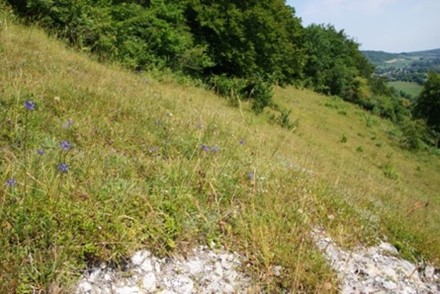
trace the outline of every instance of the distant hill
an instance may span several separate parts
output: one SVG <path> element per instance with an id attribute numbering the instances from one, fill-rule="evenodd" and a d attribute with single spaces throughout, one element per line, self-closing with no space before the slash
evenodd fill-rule
<path id="1" fill-rule="evenodd" d="M 375 51 L 367 50 L 362 52 L 376 67 L 375 72 L 377 75 L 386 77 L 391 81 L 397 81 L 414 82 L 419 84 L 423 84 L 426 78 L 427 72 L 432 71 L 440 72 L 440 48 L 431 50 L 412 52 L 392 53 L 381 51 Z"/>

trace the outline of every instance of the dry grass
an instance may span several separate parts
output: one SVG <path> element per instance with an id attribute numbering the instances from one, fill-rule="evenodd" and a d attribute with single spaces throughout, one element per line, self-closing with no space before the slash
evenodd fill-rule
<path id="1" fill-rule="evenodd" d="M 412 250 L 408 247 L 413 247 L 415 256 L 420 253 L 438 263 L 440 255 L 440 238 L 436 232 L 440 227 L 440 161 L 438 155 L 425 152 L 414 153 L 400 148 L 398 139 L 395 135 L 397 127 L 390 122 L 369 114 L 356 107 L 337 98 L 323 97 L 307 91 L 281 88 L 278 92 L 279 101 L 284 107 L 293 109 L 291 116 L 300 120 L 300 126 L 297 131 L 299 139 L 295 141 L 296 145 L 295 151 L 298 155 L 313 150 L 314 162 L 310 167 L 318 172 L 319 176 L 334 187 L 342 199 L 357 210 L 364 211 L 366 215 L 373 214 L 380 225 L 381 233 L 388 237 L 403 250 Z M 407 257 L 411 253 L 406 251 Z"/>
<path id="2" fill-rule="evenodd" d="M 293 132 L 269 123 L 266 115 L 254 116 L 245 103 L 240 110 L 228 106 L 226 102 L 208 91 L 176 82 L 169 76 L 135 75 L 116 66 L 98 64 L 86 56 L 72 52 L 37 29 L 2 24 L 0 40 L 0 123 L 0 148 L 5 156 L 0 161 L 1 205 L 0 232 L 2 236 L 0 243 L 0 292 L 17 292 L 48 291 L 56 285 L 69 286 L 88 263 L 100 260 L 117 261 L 138 248 L 146 247 L 162 255 L 175 251 L 184 251 L 197 243 L 215 243 L 240 252 L 246 257 L 246 269 L 258 282 L 256 287 L 272 293 L 287 288 L 297 292 L 336 292 L 336 280 L 312 242 L 309 233 L 314 226 L 323 225 L 343 244 L 374 241 L 386 235 L 410 255 L 410 249 L 415 248 L 435 262 L 439 262 L 439 236 L 433 233 L 439 228 L 439 160 L 434 155 L 410 153 L 399 149 L 387 133 L 393 126 L 350 105 L 306 91 L 289 88 L 277 90 L 276 102 L 293 110 L 291 118 L 299 118 L 299 127 Z M 60 174 L 55 168 L 61 157 L 70 164 L 69 174 Z M 37 110 L 29 113 L 22 108 L 26 98 L 37 102 Z M 74 148 L 65 155 L 58 147 L 60 140 L 69 140 Z M 282 277 L 273 276 L 273 265 L 284 266 Z M 206 152 L 199 148 L 202 144 L 219 147 L 219 151 Z M 10 189 L 2 184 L 14 177 L 18 184 Z M 37 156 L 35 150 L 42 147 L 47 151 L 43 158 Z M 74 125 L 65 127 L 70 118 Z M 348 142 L 340 143 L 344 134 Z"/>

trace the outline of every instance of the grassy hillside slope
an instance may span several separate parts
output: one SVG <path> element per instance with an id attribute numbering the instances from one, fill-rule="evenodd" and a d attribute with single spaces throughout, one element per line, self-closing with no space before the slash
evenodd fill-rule
<path id="1" fill-rule="evenodd" d="M 397 127 L 388 121 L 381 119 L 342 101 L 338 98 L 322 97 L 303 91 L 285 89 L 279 91 L 278 95 L 280 100 L 293 109 L 292 115 L 300 120 L 300 126 L 297 133 L 299 137 L 295 140 L 297 148 L 292 147 L 293 152 L 313 154 L 314 165 L 310 168 L 318 172 L 320 178 L 331 184 L 337 191 L 337 196 L 343 199 L 358 212 L 378 226 L 378 230 L 404 251 L 411 249 L 404 244 L 414 245 L 409 255 L 422 253 L 438 262 L 439 255 L 438 246 L 440 240 L 435 233 L 440 227 L 440 196 L 439 192 L 440 166 L 438 155 L 420 153 L 416 154 L 400 149 L 398 144 L 399 134 Z"/>
<path id="2" fill-rule="evenodd" d="M 16 25 L 2 15 L 0 41 L 0 236 L 0 293 L 62 292 L 69 288 L 87 265 L 102 261 L 120 262 L 123 257 L 140 248 L 148 248 L 161 255 L 185 251 L 198 243 L 215 243 L 240 252 L 246 259 L 246 271 L 258 281 L 255 288 L 273 292 L 283 288 L 309 292 L 336 291 L 336 280 L 315 248 L 309 234 L 315 225 L 322 225 L 345 246 L 363 242 L 373 242 L 386 236 L 409 257 L 423 256 L 440 264 L 440 237 L 437 233 L 440 226 L 440 163 L 436 155 L 422 154 L 416 155 L 400 150 L 390 134 L 398 135 L 391 124 L 339 100 L 292 88 L 277 89 L 275 101 L 286 108 L 292 108 L 291 118 L 299 119 L 299 126 L 291 132 L 269 122 L 270 111 L 261 116 L 254 116 L 245 102 L 240 109 L 229 107 L 226 102 L 210 92 L 177 82 L 165 76 L 157 78 L 130 73 L 116 66 L 101 65 L 49 38 L 40 30 Z M 283 265 L 282 277 L 273 275 L 273 265 Z"/>

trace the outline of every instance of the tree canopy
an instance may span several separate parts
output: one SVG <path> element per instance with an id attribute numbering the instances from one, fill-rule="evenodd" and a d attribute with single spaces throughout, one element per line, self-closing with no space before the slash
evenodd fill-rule
<path id="1" fill-rule="evenodd" d="M 429 128 L 430 128 L 438 134 L 440 134 L 440 75 L 431 71 L 428 75 L 427 81 L 422 92 L 418 98 L 415 105 L 414 113 L 417 117 L 425 119 Z"/>
<path id="2" fill-rule="evenodd" d="M 186 14 L 187 21 L 198 44 L 207 45 L 209 57 L 214 61 L 215 65 L 205 69 L 206 74 L 223 74 L 236 77 L 245 78 L 263 77 L 265 80 L 282 83 L 291 83 L 301 75 L 301 64 L 304 57 L 300 48 L 300 37 L 303 30 L 299 19 L 295 17 L 293 8 L 286 6 L 282 0 L 255 1 L 236 1 L 222 0 L 218 1 L 206 0 L 193 0 L 188 3 Z"/>
<path id="3" fill-rule="evenodd" d="M 102 60 L 117 61 L 135 70 L 168 69 L 200 79 L 220 93 L 254 100 L 254 111 L 260 112 L 271 103 L 272 85 L 303 85 L 328 95 L 337 95 L 347 100 L 358 104 L 370 110 L 379 109 L 378 113 L 393 117 L 395 111 L 400 105 L 399 98 L 385 99 L 386 91 L 382 91 L 382 96 L 376 94 L 377 84 L 371 77 L 373 67 L 359 50 L 359 44 L 347 36 L 343 30 L 338 31 L 332 25 L 311 25 L 304 28 L 293 7 L 287 6 L 284 0 L 111 0 L 8 0 L 17 13 L 27 20 L 41 25 L 83 51 L 89 51 Z"/>
<path id="4" fill-rule="evenodd" d="M 329 25 L 325 26 L 312 24 L 305 29 L 304 40 L 303 44 L 307 55 L 307 61 L 304 68 L 304 73 L 307 84 L 320 92 L 327 94 L 340 96 L 348 100 L 357 100 L 356 93 L 360 85 L 356 79 L 358 77 L 369 78 L 373 71 L 373 67 L 359 50 L 359 44 L 347 37 L 343 30 L 337 31 L 333 26 Z"/>

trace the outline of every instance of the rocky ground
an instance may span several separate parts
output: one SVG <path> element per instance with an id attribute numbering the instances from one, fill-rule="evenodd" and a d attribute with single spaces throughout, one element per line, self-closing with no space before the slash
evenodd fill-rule
<path id="1" fill-rule="evenodd" d="M 157 293 L 170 294 L 175 293 L 179 294 L 192 293 L 246 293 L 250 284 L 250 279 L 242 272 L 238 270 L 241 264 L 238 254 L 218 250 L 212 250 L 205 246 L 195 248 L 189 257 L 157 258 L 146 250 L 136 252 L 128 263 L 123 271 L 109 267 L 104 264 L 87 272 L 80 281 L 76 290 L 76 294 L 124 294 Z"/>
<path id="2" fill-rule="evenodd" d="M 325 255 L 331 266 L 337 273 L 340 283 L 341 293 L 357 293 L 361 294 L 384 293 L 414 294 L 433 293 L 440 293 L 440 271 L 429 265 L 417 266 L 403 259 L 399 258 L 397 249 L 389 243 L 382 243 L 374 247 L 360 247 L 356 248 L 352 251 L 346 251 L 339 248 L 331 238 L 325 234 L 324 230 L 320 229 L 315 229 L 312 234 L 316 245 Z"/>
<path id="3" fill-rule="evenodd" d="M 104 264 L 99 267 L 91 269 L 84 274 L 75 291 L 76 294 L 102 294 L 179 293 L 244 293 L 253 292 L 251 280 L 240 270 L 241 264 L 241 259 L 239 255 L 221 250 L 213 250 L 204 246 L 194 249 L 188 257 L 159 258 L 154 256 L 147 250 L 136 252 L 128 262 L 123 270 L 117 270 Z M 440 271 L 429 265 L 417 266 L 403 259 L 399 258 L 397 250 L 391 244 L 383 243 L 374 247 L 359 247 L 352 251 L 347 251 L 339 248 L 331 238 L 321 229 L 315 229 L 312 233 L 316 246 L 323 252 L 331 266 L 338 275 L 341 293 L 357 293 L 361 294 L 384 293 L 422 294 L 433 293 L 440 293 Z"/>

